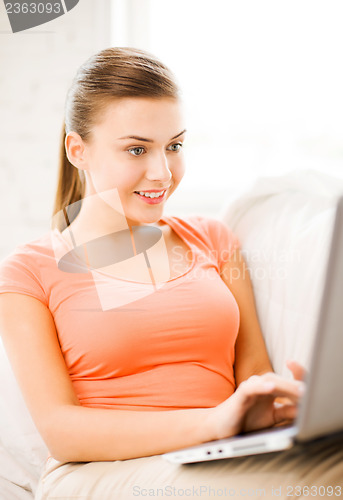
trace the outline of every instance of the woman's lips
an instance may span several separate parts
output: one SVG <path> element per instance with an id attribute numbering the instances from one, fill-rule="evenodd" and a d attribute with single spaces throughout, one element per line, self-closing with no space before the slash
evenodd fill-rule
<path id="1" fill-rule="evenodd" d="M 139 192 L 134 192 L 141 200 L 149 204 L 158 204 L 164 201 L 167 191 L 166 189 L 163 194 L 161 196 L 154 198 L 147 197 L 138 193 Z M 161 190 L 153 190 L 149 191 L 145 191 L 151 193 L 160 192 Z"/>

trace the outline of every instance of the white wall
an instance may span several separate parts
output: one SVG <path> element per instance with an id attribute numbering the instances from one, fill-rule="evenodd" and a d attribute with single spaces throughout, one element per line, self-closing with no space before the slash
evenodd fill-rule
<path id="1" fill-rule="evenodd" d="M 198 211 L 212 211 L 220 206 L 231 193 L 244 188 L 260 176 L 278 176 L 293 171 L 315 169 L 343 179 L 343 72 L 341 67 L 343 40 L 343 0 L 210 0 L 111 0 L 123 8 L 123 21 L 119 29 L 114 18 L 113 42 L 137 45 L 154 53 L 174 71 L 183 91 L 187 111 L 185 152 L 187 156 L 186 175 L 176 194 L 167 203 L 167 209 L 175 202 L 182 211 L 192 207 Z M 124 31 L 125 19 L 129 29 Z"/>
<path id="2" fill-rule="evenodd" d="M 7 255 L 17 245 L 39 236 L 49 229 L 57 178 L 59 139 L 62 127 L 65 95 L 78 66 L 92 54 L 110 45 L 110 2 L 94 0 L 81 0 L 77 6 L 64 16 L 36 28 L 15 34 L 11 32 L 9 23 L 3 2 L 0 2 L 0 199 L 0 225 L 1 229 L 0 250 L 0 259 Z"/>
<path id="3" fill-rule="evenodd" d="M 57 177 L 57 161 L 65 95 L 78 66 L 91 54 L 110 45 L 128 45 L 150 50 L 171 67 L 183 88 L 189 116 L 186 146 L 187 171 L 184 180 L 166 206 L 166 213 L 180 214 L 192 212 L 214 214 L 228 198 L 258 175 L 278 175 L 290 170 L 316 168 L 337 176 L 343 176 L 343 104 L 341 60 L 343 3 L 339 0 L 316 1 L 310 0 L 279 2 L 272 0 L 172 0 L 80 0 L 79 4 L 67 14 L 45 25 L 22 33 L 12 34 L 3 2 L 0 1 L 0 168 L 0 259 L 11 251 L 17 244 L 39 236 L 49 228 Z"/>

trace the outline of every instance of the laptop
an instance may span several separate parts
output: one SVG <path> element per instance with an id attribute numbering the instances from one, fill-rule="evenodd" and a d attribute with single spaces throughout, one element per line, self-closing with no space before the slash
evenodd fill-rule
<path id="1" fill-rule="evenodd" d="M 338 199 L 333 227 L 331 244 L 321 304 L 316 329 L 309 370 L 306 382 L 306 391 L 300 402 L 297 418 L 291 425 L 274 427 L 255 432 L 251 432 L 224 439 L 209 442 L 179 450 L 163 454 L 162 457 L 170 462 L 183 464 L 279 451 L 287 449 L 298 444 L 304 444 L 317 439 L 340 436 L 343 431 L 343 392 L 342 388 L 343 374 L 343 254 L 343 196 Z"/>

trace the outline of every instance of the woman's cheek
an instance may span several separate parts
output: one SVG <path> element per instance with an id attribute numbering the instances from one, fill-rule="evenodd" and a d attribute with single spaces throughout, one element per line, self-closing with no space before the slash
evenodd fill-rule
<path id="1" fill-rule="evenodd" d="M 181 160 L 172 173 L 175 181 L 177 183 L 179 183 L 182 179 L 185 173 L 185 164 L 183 160 Z"/>

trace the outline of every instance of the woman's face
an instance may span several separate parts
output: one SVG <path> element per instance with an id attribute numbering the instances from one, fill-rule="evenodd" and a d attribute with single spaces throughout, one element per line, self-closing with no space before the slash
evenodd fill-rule
<path id="1" fill-rule="evenodd" d="M 157 221 L 162 217 L 164 204 L 178 186 L 184 174 L 184 161 L 182 148 L 185 137 L 185 130 L 180 102 L 173 98 L 124 98 L 110 103 L 101 117 L 101 121 L 93 127 L 90 140 L 85 143 L 86 163 L 86 195 L 100 194 L 106 191 L 116 189 L 126 218 L 131 224 L 152 223 Z"/>

